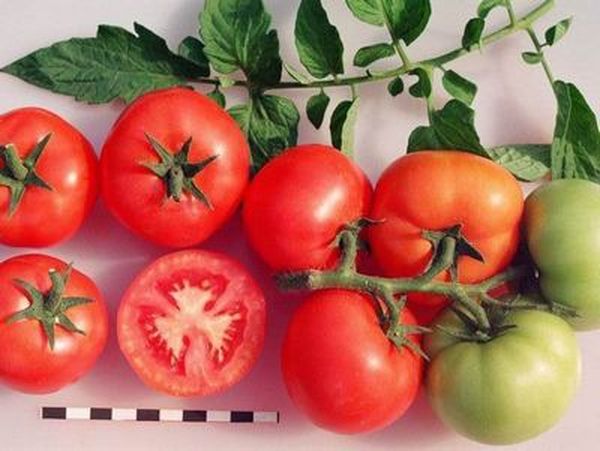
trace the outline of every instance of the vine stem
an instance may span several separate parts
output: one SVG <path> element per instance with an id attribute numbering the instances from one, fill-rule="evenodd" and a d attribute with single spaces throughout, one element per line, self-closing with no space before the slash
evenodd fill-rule
<path id="1" fill-rule="evenodd" d="M 524 29 L 527 33 L 534 46 L 536 51 L 540 56 L 541 60 L 540 61 L 547 78 L 554 92 L 555 77 L 554 77 L 548 61 L 545 56 L 544 47 L 545 45 L 541 43 L 532 25 L 533 22 L 531 22 Z M 516 23 L 516 17 L 512 2 L 512 0 L 505 0 L 505 6 L 507 10 L 508 14 L 510 20 L 513 25 Z"/>
<path id="2" fill-rule="evenodd" d="M 415 292 L 435 294 L 453 298 L 460 298 L 466 295 L 477 297 L 482 295 L 506 282 L 520 279 L 529 273 L 529 267 L 513 267 L 497 276 L 476 284 L 465 284 L 435 280 L 430 280 L 421 276 L 414 278 L 388 278 L 361 274 L 354 271 L 339 272 L 335 271 L 307 271 L 303 277 L 307 288 L 313 290 L 338 288 L 376 293 L 387 291 L 396 294 L 402 294 L 410 292 Z"/>
<path id="3" fill-rule="evenodd" d="M 505 6 L 508 13 L 509 18 L 512 25 L 516 24 L 517 20 L 517 18 L 512 4 L 512 0 L 505 0 Z"/>
<path id="4" fill-rule="evenodd" d="M 528 30 L 532 24 L 549 12 L 555 6 L 555 0 L 545 0 L 528 13 L 519 19 L 515 18 L 514 22 L 482 37 L 481 45 L 468 49 L 460 47 L 437 56 L 407 64 L 403 61 L 403 65 L 397 68 L 378 72 L 369 72 L 365 75 L 346 77 L 339 77 L 335 79 L 313 81 L 309 83 L 303 83 L 291 81 L 284 81 L 268 86 L 263 87 L 264 91 L 283 89 L 308 89 L 334 87 L 376 82 L 393 78 L 404 75 L 416 67 L 438 67 L 455 60 L 485 46 L 489 45 L 518 32 Z M 213 78 L 199 78 L 192 81 L 216 86 L 220 86 L 220 80 Z M 234 80 L 232 85 L 238 87 L 249 87 L 246 80 Z"/>
<path id="5" fill-rule="evenodd" d="M 555 77 L 554 77 L 547 59 L 546 59 L 542 44 L 540 42 L 533 28 L 530 25 L 526 30 L 536 50 L 541 57 L 541 63 L 547 78 L 551 85 L 554 90 Z"/>
<path id="6" fill-rule="evenodd" d="M 483 333 L 490 331 L 491 325 L 485 309 L 478 301 L 489 297 L 488 292 L 509 281 L 522 279 L 530 274 L 529 267 L 514 267 L 485 281 L 475 284 L 463 284 L 453 280 L 448 282 L 435 279 L 437 275 L 450 269 L 455 262 L 456 254 L 456 238 L 451 236 L 443 237 L 436 248 L 429 267 L 422 275 L 412 278 L 388 278 L 359 273 L 356 269 L 355 261 L 357 256 L 360 225 L 352 224 L 341 231 L 336 242 L 340 249 L 341 254 L 338 266 L 332 270 L 312 270 L 279 274 L 277 280 L 280 288 L 288 290 L 299 289 L 311 290 L 334 289 L 343 289 L 367 293 L 386 304 L 389 323 L 395 325 L 398 319 L 404 294 L 417 292 L 441 295 L 449 298 L 469 312 Z M 393 330 L 389 333 L 394 334 Z"/>
<path id="7" fill-rule="evenodd" d="M 408 55 L 404 46 L 399 40 L 394 40 L 393 46 L 396 51 L 397 54 L 400 58 L 403 64 L 403 69 L 404 67 L 407 71 L 413 68 L 413 64 L 408 56 Z"/>
<path id="8" fill-rule="evenodd" d="M 510 268 L 504 272 L 480 283 L 474 284 L 466 284 L 436 280 L 432 280 L 426 275 L 413 278 L 389 278 L 367 275 L 356 272 L 353 268 L 346 267 L 342 270 L 323 271 L 313 270 L 300 273 L 282 274 L 277 277 L 280 288 L 288 290 L 297 289 L 319 290 L 324 289 L 343 289 L 368 293 L 375 297 L 384 301 L 389 308 L 390 304 L 389 300 L 401 295 L 411 292 L 435 294 L 444 296 L 463 306 L 473 317 L 482 331 L 489 331 L 490 323 L 484 308 L 476 300 L 481 299 L 490 299 L 488 292 L 507 282 L 522 279 L 530 274 L 530 268 L 524 266 Z M 393 314 L 397 309 L 390 309 Z"/>

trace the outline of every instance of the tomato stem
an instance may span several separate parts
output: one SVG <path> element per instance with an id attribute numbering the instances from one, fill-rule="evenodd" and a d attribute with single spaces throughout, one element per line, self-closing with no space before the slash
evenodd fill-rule
<path id="1" fill-rule="evenodd" d="M 540 42 L 537 35 L 532 26 L 528 26 L 525 30 L 529 36 L 537 52 L 540 56 L 540 61 L 543 68 L 546 76 L 553 90 L 554 90 L 555 77 L 554 77 L 548 61 L 545 55 L 542 44 Z"/>
<path id="2" fill-rule="evenodd" d="M 513 299 L 506 301 L 500 300 L 493 297 L 486 293 L 484 293 L 481 298 L 482 302 L 486 305 L 495 306 L 512 309 L 524 309 L 548 311 L 564 318 L 573 318 L 577 316 L 575 309 L 561 304 L 549 302 L 545 298 L 543 303 L 527 301 L 522 300 L 520 295 L 518 295 Z"/>
<path id="3" fill-rule="evenodd" d="M 340 272 L 344 272 L 350 274 L 356 270 L 356 259 L 358 251 L 358 242 L 354 236 L 354 231 L 345 229 L 339 234 L 339 246 L 341 250 L 341 260 L 338 269 Z"/>
<path id="4" fill-rule="evenodd" d="M 281 274 L 277 276 L 278 285 L 285 290 L 299 290 L 344 289 L 358 291 L 369 294 L 386 307 L 382 324 L 388 338 L 395 342 L 399 341 L 400 313 L 405 303 L 405 295 L 412 292 L 427 293 L 445 296 L 464 309 L 472 317 L 478 332 L 485 336 L 489 336 L 492 326 L 485 308 L 479 301 L 489 301 L 493 297 L 487 293 L 495 288 L 509 281 L 520 280 L 532 274 L 529 267 L 513 267 L 500 274 L 477 284 L 466 284 L 458 283 L 454 274 L 450 282 L 435 280 L 438 274 L 455 267 L 457 255 L 461 254 L 461 245 L 463 254 L 478 258 L 465 243 L 469 243 L 460 236 L 460 227 L 456 226 L 444 232 L 426 232 L 425 236 L 432 241 L 434 252 L 430 265 L 424 273 L 414 278 L 389 278 L 361 274 L 356 269 L 355 261 L 358 250 L 359 235 L 362 227 L 372 222 L 362 220 L 350 225 L 340 232 L 336 241 L 340 248 L 341 255 L 339 265 L 333 270 L 313 270 Z"/>

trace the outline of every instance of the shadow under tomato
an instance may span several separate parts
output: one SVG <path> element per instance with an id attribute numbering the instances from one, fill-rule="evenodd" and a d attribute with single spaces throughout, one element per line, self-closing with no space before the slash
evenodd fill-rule
<path id="1" fill-rule="evenodd" d="M 387 449 L 397 448 L 400 443 L 403 448 L 409 449 L 416 448 L 420 446 L 441 444 L 445 441 L 454 437 L 454 433 L 444 426 L 436 416 L 429 404 L 423 387 L 414 403 L 406 414 L 396 422 L 384 429 L 370 434 L 356 436 L 357 442 L 367 442 L 370 444 L 377 444 Z"/>

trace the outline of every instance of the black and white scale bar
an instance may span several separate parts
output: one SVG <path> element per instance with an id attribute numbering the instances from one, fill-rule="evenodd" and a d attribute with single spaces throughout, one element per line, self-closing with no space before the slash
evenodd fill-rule
<path id="1" fill-rule="evenodd" d="M 68 420 L 93 420 L 116 421 L 159 422 L 215 423 L 279 423 L 279 411 L 238 411 L 204 410 L 156 409 L 99 408 L 93 407 L 41 407 L 41 419 Z"/>

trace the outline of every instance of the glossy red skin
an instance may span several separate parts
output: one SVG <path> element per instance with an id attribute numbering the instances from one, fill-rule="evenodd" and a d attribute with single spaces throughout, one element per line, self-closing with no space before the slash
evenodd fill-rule
<path id="1" fill-rule="evenodd" d="M 15 279 L 21 279 L 28 282 L 42 292 L 46 292 L 52 287 L 48 273 L 49 269 L 64 270 L 67 266 L 65 262 L 48 256 L 32 254 L 10 258 L 0 264 L 0 380 L 15 389 L 27 393 L 40 394 L 54 392 L 74 382 L 89 371 L 98 359 L 106 344 L 108 332 L 108 314 L 102 295 L 92 280 L 73 268 L 65 292 L 65 296 L 81 296 L 89 298 L 94 302 L 72 308 L 67 311 L 67 317 L 86 335 L 70 332 L 60 326 L 55 328 L 55 350 L 51 350 L 41 325 L 38 320 L 24 320 L 7 325 L 4 320 L 15 312 L 22 310 L 30 305 L 29 299 L 14 282 Z"/>
<path id="2" fill-rule="evenodd" d="M 122 298 L 117 317 L 117 331 L 120 348 L 132 368 L 143 382 L 154 390 L 174 396 L 203 396 L 224 391 L 237 383 L 247 375 L 256 362 L 263 348 L 266 326 L 266 311 L 264 297 L 260 288 L 241 264 L 223 254 L 198 250 L 185 250 L 166 255 L 154 261 L 137 276 Z M 173 300 L 164 295 L 164 287 L 185 282 L 179 275 L 183 272 L 188 277 L 207 273 L 223 279 L 224 291 L 214 304 L 210 302 L 203 311 L 226 312 L 235 303 L 242 307 L 244 312 L 243 327 L 232 334 L 231 345 L 225 365 L 216 365 L 204 349 L 209 349 L 207 336 L 199 331 L 187 330 L 185 335 L 190 342 L 182 367 L 194 365 L 202 367 L 203 374 L 197 375 L 179 372 L 180 367 L 170 367 L 157 357 L 140 322 L 145 310 L 149 307 L 162 313 L 173 312 L 176 307 Z"/>
<path id="3" fill-rule="evenodd" d="M 406 348 L 399 349 L 385 337 L 370 299 L 358 293 L 339 290 L 327 290 L 313 293 L 299 307 L 291 320 L 283 346 L 282 357 L 282 370 L 288 392 L 296 406 L 318 426 L 335 432 L 347 434 L 363 433 L 383 428 L 402 416 L 415 399 L 422 379 L 422 358 Z M 406 324 L 414 324 L 415 320 L 409 310 L 404 309 L 401 320 Z M 417 337 L 411 336 L 413 342 L 418 343 Z"/>
<path id="4" fill-rule="evenodd" d="M 474 283 L 490 277 L 506 268 L 517 252 L 524 201 L 520 185 L 508 171 L 487 159 L 463 152 L 453 151 L 420 151 L 400 158 L 391 164 L 382 175 L 376 187 L 370 216 L 375 219 L 385 219 L 384 223 L 368 228 L 368 237 L 375 259 L 386 275 L 393 277 L 413 277 L 423 272 L 430 261 L 432 250 L 431 243 L 422 237 L 423 230 L 440 231 L 461 223 L 463 235 L 483 254 L 485 264 L 464 255 L 458 259 L 459 282 Z M 410 294 L 409 304 L 421 323 L 429 323 L 448 303 L 443 297 L 419 294 Z M 444 273 L 441 278 L 448 280 L 448 274 Z"/>
<path id="5" fill-rule="evenodd" d="M 22 108 L 0 115 L 0 145 L 14 144 L 21 159 L 25 158 L 42 138 L 52 132 L 52 136 L 41 156 L 36 167 L 38 175 L 52 187 L 52 191 L 32 186 L 28 187 L 19 206 L 13 215 L 9 217 L 10 190 L 5 186 L 0 186 L 0 242 L 12 246 L 45 247 L 66 240 L 76 233 L 90 212 L 96 200 L 98 189 L 98 165 L 96 156 L 92 147 L 85 137 L 70 124 L 55 114 L 39 108 Z M 4 164 L 0 160 L 0 168 Z"/>
<path id="6" fill-rule="evenodd" d="M 186 88 L 170 88 L 143 95 L 125 110 L 114 126 L 103 148 L 101 156 L 101 180 L 102 196 L 109 209 L 121 223 L 139 235 L 157 244 L 173 247 L 187 247 L 198 244 L 210 236 L 230 218 L 238 206 L 249 178 L 250 152 L 244 135 L 232 118 L 214 102 L 204 95 Z M 219 155 L 216 159 L 193 179 L 213 203 L 214 210 L 210 209 L 195 197 L 185 194 L 179 202 L 166 198 L 167 193 L 164 181 L 140 163 L 159 163 L 159 159 L 146 138 L 146 133 L 152 136 L 173 153 L 177 152 L 188 138 L 193 137 L 189 158 L 190 162 L 199 162 L 213 155 Z"/>
<path id="7" fill-rule="evenodd" d="M 252 247 L 273 270 L 296 270 L 331 267 L 337 260 L 339 254 L 332 242 L 343 226 L 367 214 L 372 193 L 372 187 L 365 175 L 355 164 L 338 150 L 331 147 L 320 145 L 303 145 L 287 150 L 267 164 L 257 175 L 251 183 L 245 197 L 243 211 L 244 229 Z"/>

